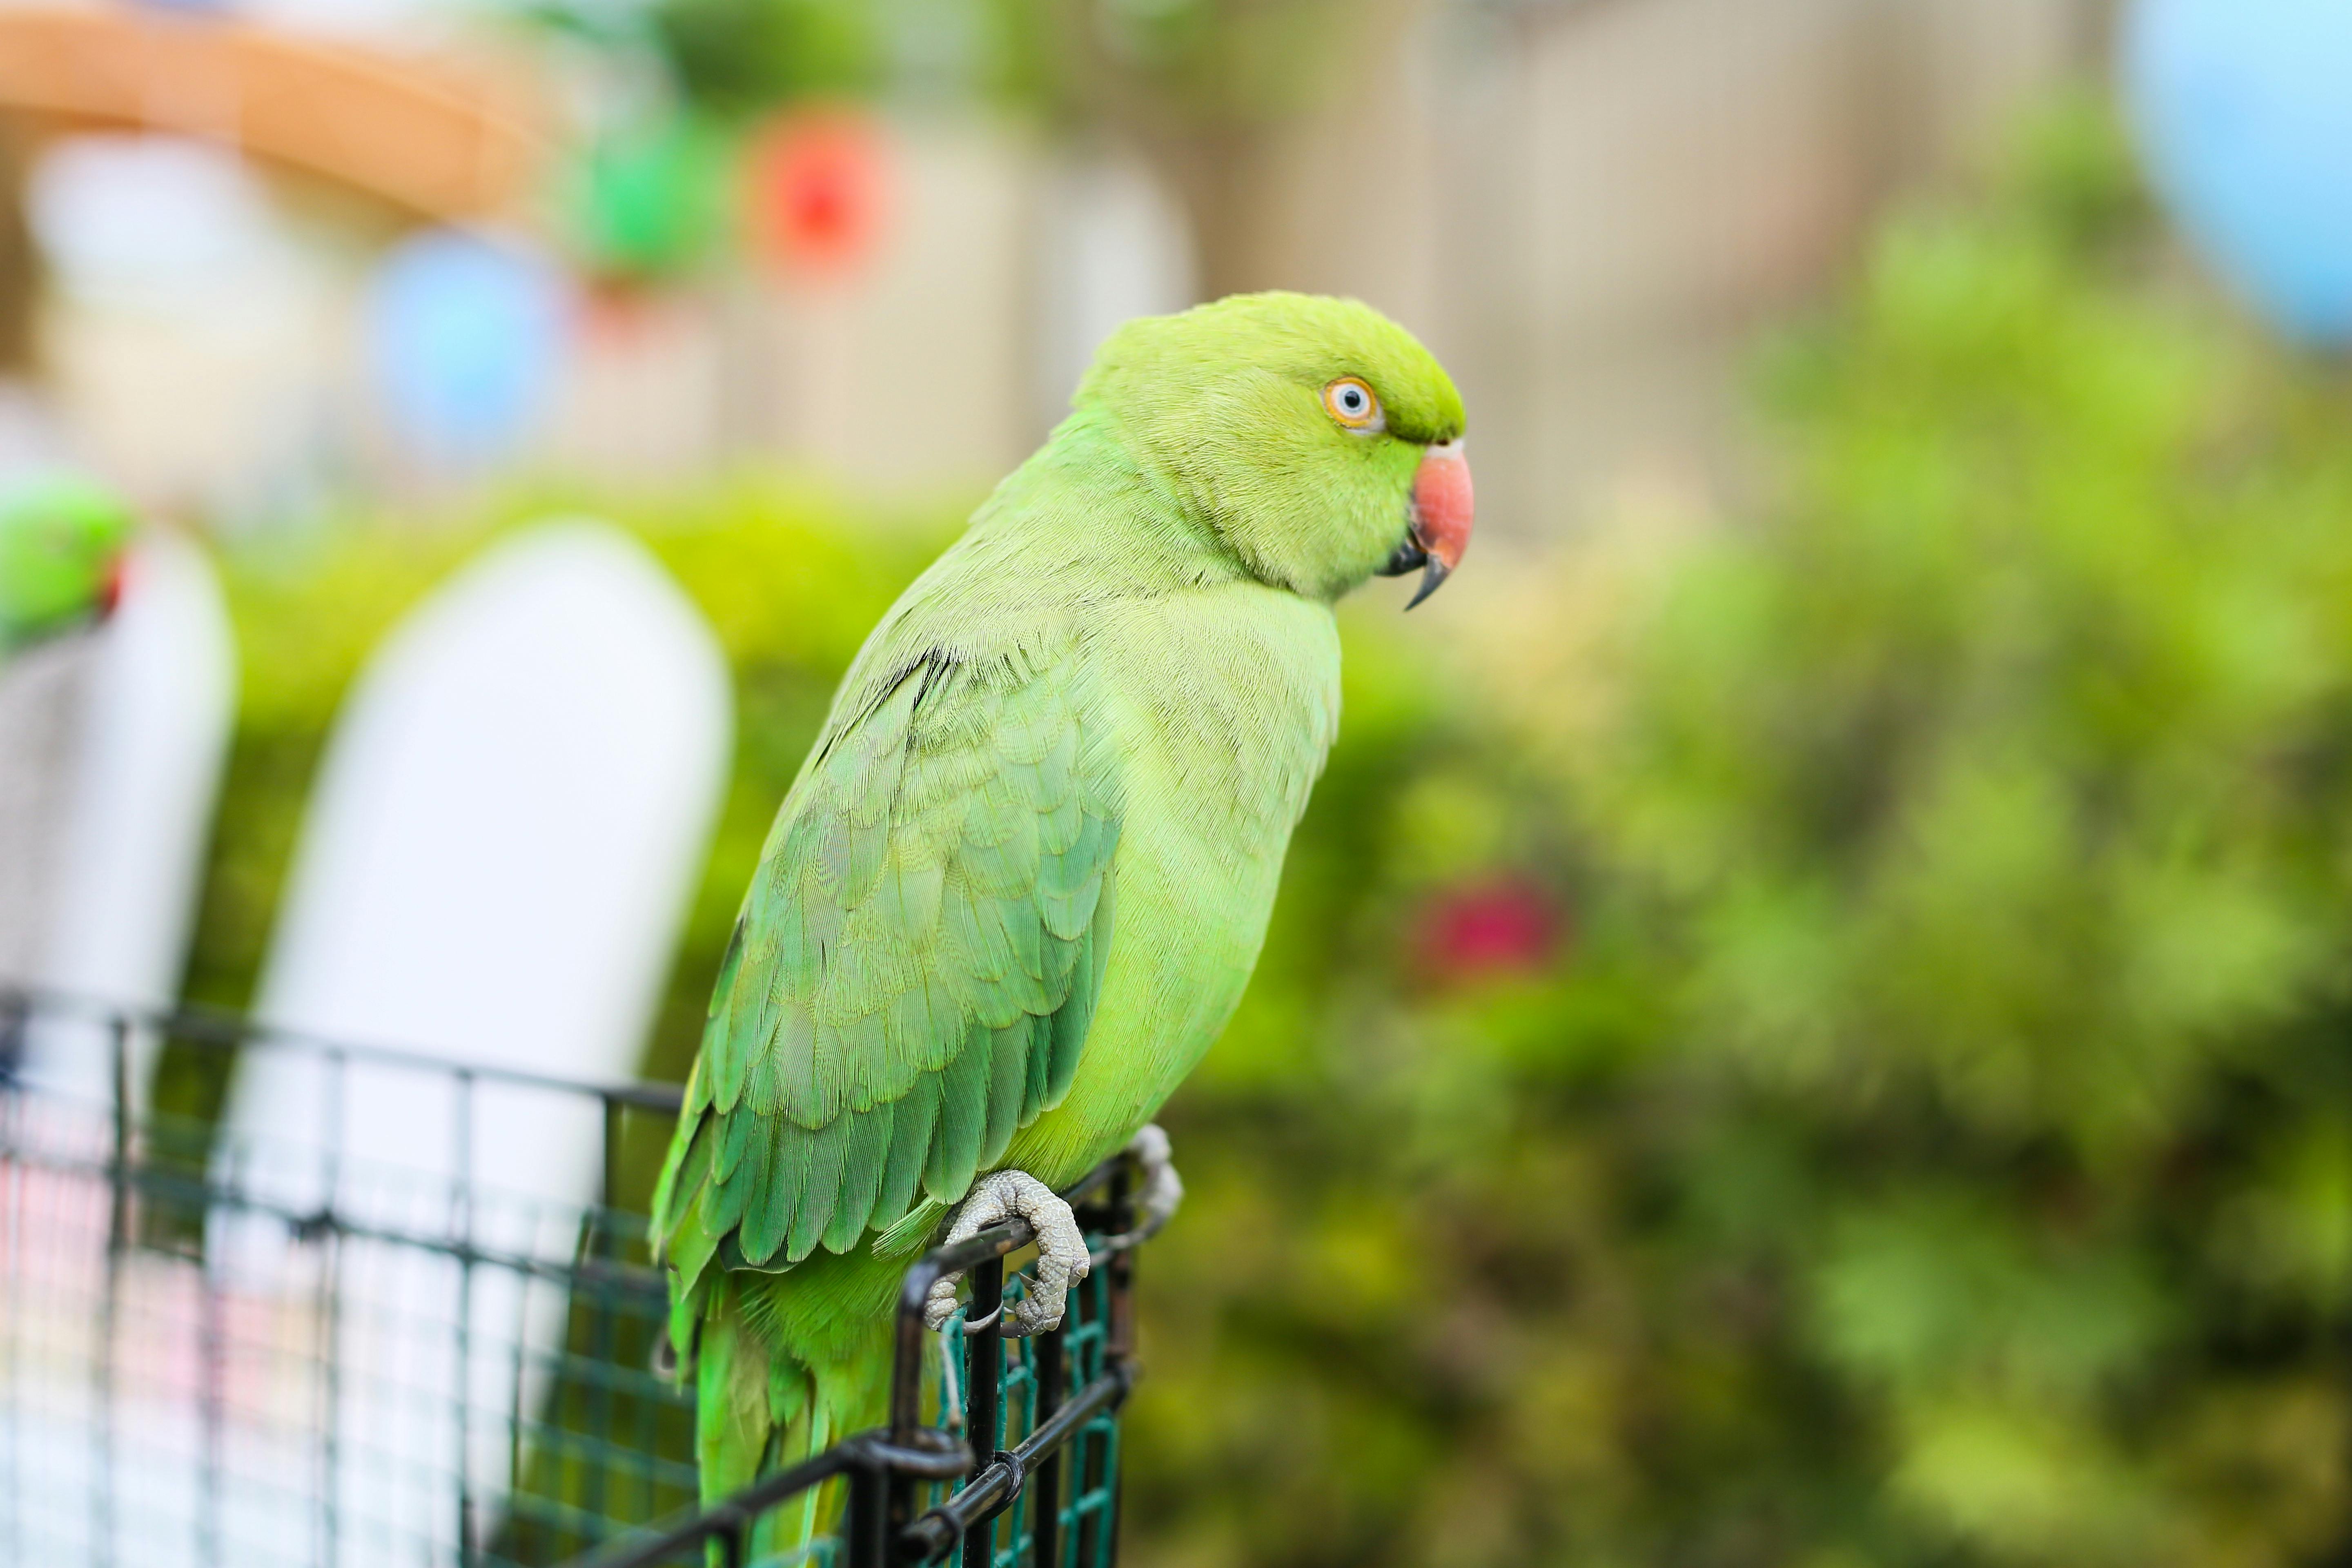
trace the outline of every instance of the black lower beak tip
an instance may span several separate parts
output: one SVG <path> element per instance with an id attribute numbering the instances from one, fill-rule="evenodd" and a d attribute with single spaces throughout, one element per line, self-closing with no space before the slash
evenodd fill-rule
<path id="1" fill-rule="evenodd" d="M 1416 592 L 1405 607 L 1409 611 L 1429 598 L 1443 584 L 1450 574 L 1450 569 L 1445 563 L 1433 556 L 1427 558 L 1423 578 Z"/>
<path id="2" fill-rule="evenodd" d="M 1400 544 L 1389 559 L 1379 570 L 1378 575 L 1392 577 L 1404 575 L 1421 568 L 1428 563 L 1429 557 L 1417 541 L 1409 538 Z"/>

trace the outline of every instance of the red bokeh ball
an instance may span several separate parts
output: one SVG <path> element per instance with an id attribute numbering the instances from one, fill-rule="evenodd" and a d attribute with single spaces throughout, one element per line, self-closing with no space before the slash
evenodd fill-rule
<path id="1" fill-rule="evenodd" d="M 1433 978 L 1451 980 L 1538 973 L 1549 966 L 1563 941 L 1565 921 L 1561 911 L 1541 889 L 1517 879 L 1504 878 L 1454 887 L 1438 895 L 1424 908 L 1414 944 L 1420 963 Z"/>
<path id="2" fill-rule="evenodd" d="M 783 117 L 758 137 L 749 156 L 751 232 L 761 254 L 782 269 L 805 276 L 845 277 L 863 269 L 875 255 L 888 217 L 889 163 L 882 132 L 870 118 L 849 110 L 802 110 Z"/>

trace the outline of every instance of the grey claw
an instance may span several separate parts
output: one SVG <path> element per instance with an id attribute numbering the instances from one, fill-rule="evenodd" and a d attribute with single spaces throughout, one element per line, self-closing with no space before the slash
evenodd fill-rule
<path id="1" fill-rule="evenodd" d="M 1171 1146 L 1167 1133 L 1154 1122 L 1140 1129 L 1128 1145 L 1128 1152 L 1136 1157 L 1142 1169 L 1142 1184 L 1136 1200 L 1141 1216 L 1133 1238 L 1139 1241 L 1161 1229 L 1180 1208 L 1184 1194 L 1182 1182 L 1171 1162 Z"/>
<path id="2" fill-rule="evenodd" d="M 1016 1215 L 1027 1219 L 1036 1233 L 1039 1257 L 1034 1274 L 1023 1299 L 1011 1307 L 1003 1332 L 1012 1338 L 1052 1331 L 1063 1320 L 1068 1286 L 1087 1275 L 1090 1267 L 1088 1249 L 1068 1204 L 1043 1184 L 1023 1171 L 1008 1170 L 992 1173 L 974 1184 L 960 1206 L 947 1237 L 949 1244 L 966 1239 L 984 1228 Z M 925 1322 L 936 1332 L 956 1311 L 959 1275 L 947 1275 L 933 1282 L 926 1300 Z"/>

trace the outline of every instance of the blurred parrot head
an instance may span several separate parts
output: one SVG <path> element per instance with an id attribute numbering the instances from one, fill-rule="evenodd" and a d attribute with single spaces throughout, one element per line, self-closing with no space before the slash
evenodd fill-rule
<path id="1" fill-rule="evenodd" d="M 131 513 L 121 501 L 102 488 L 79 478 L 55 476 L 18 484 L 0 493 L 0 651 L 22 647 L 99 619 L 111 610 L 120 587 L 122 559 L 133 527 Z"/>
<path id="2" fill-rule="evenodd" d="M 1459 563 L 1472 528 L 1474 494 L 1464 447 L 1464 404 L 1447 374 L 1413 337 L 1370 308 L 1354 301 L 1274 291 L 1232 297 L 1178 314 L 1131 321 L 1108 340 L 1075 399 L 1081 416 L 1092 410 L 1116 423 L 1140 462 L 1213 528 L 1257 579 L 1313 597 L 1332 600 L 1377 574 L 1425 574 L 1412 603 L 1418 604 Z"/>

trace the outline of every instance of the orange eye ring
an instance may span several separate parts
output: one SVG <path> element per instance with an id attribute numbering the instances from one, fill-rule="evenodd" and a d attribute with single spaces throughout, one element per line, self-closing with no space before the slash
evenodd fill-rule
<path id="1" fill-rule="evenodd" d="M 1343 376 L 1331 382 L 1323 389 L 1322 399 L 1327 411 L 1334 420 L 1348 429 L 1360 432 L 1380 430 L 1384 426 L 1384 416 L 1379 399 L 1366 382 L 1357 376 Z"/>

